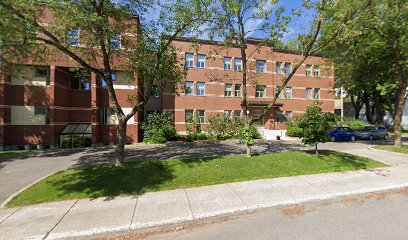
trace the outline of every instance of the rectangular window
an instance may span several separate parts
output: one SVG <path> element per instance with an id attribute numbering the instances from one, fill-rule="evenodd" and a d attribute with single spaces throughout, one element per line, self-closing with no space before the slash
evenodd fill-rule
<path id="1" fill-rule="evenodd" d="M 256 85 L 256 96 L 254 97 L 259 98 L 264 98 L 265 96 L 265 92 L 266 86 L 264 85 Z"/>
<path id="2" fill-rule="evenodd" d="M 306 88 L 306 99 L 310 100 L 311 98 L 312 100 L 312 88 Z"/>
<path id="3" fill-rule="evenodd" d="M 195 95 L 200 96 L 204 96 L 205 94 L 205 82 L 197 82 L 196 86 L 197 90 L 196 92 L 197 94 Z"/>
<path id="4" fill-rule="evenodd" d="M 108 121 L 109 117 L 113 115 L 113 111 L 112 113 L 111 109 L 107 108 L 103 108 L 100 113 L 101 115 L 101 124 L 108 124 Z"/>
<path id="5" fill-rule="evenodd" d="M 319 100 L 320 98 L 320 89 L 319 88 L 315 88 L 314 91 L 314 99 Z"/>
<path id="6" fill-rule="evenodd" d="M 193 122 L 194 118 L 194 111 L 192 110 L 185 110 L 185 121 L 186 123 L 190 123 Z"/>
<path id="7" fill-rule="evenodd" d="M 276 62 L 276 74 L 282 74 L 283 73 L 282 70 L 282 62 Z"/>
<path id="8" fill-rule="evenodd" d="M 291 63 L 285 63 L 285 74 L 288 75 L 291 73 Z"/>
<path id="9" fill-rule="evenodd" d="M 312 65 L 306 65 L 306 76 L 312 76 Z"/>
<path id="10" fill-rule="evenodd" d="M 224 57 L 224 70 L 231 70 L 231 58 L 229 57 Z"/>
<path id="11" fill-rule="evenodd" d="M 232 117 L 232 110 L 224 110 L 224 118 L 227 119 L 227 118 L 231 119 Z"/>
<path id="12" fill-rule="evenodd" d="M 240 121 L 241 119 L 241 110 L 235 110 L 234 113 L 234 120 L 236 121 Z"/>
<path id="13" fill-rule="evenodd" d="M 281 87 L 280 86 L 276 86 L 275 93 L 275 95 L 279 95 L 276 97 L 278 98 L 282 96 L 281 91 Z"/>
<path id="14" fill-rule="evenodd" d="M 320 77 L 320 66 L 316 65 L 314 65 L 314 77 Z"/>
<path id="15" fill-rule="evenodd" d="M 153 86 L 152 91 L 152 96 L 155 98 L 160 98 L 160 90 L 159 86 Z"/>
<path id="16" fill-rule="evenodd" d="M 242 59 L 240 58 L 234 58 L 234 70 L 237 71 L 242 71 Z"/>
<path id="17" fill-rule="evenodd" d="M 197 119 L 199 123 L 205 123 L 205 110 L 197 110 Z"/>
<path id="18" fill-rule="evenodd" d="M 292 88 L 290 87 L 286 87 L 285 90 L 285 98 L 287 99 L 291 99 L 292 97 Z"/>
<path id="19" fill-rule="evenodd" d="M 194 54 L 190 53 L 186 53 L 185 56 L 185 66 L 189 68 L 193 68 L 194 66 Z"/>
<path id="20" fill-rule="evenodd" d="M 266 61 L 262 60 L 256 60 L 256 72 L 259 73 L 265 73 L 266 71 Z"/>
<path id="21" fill-rule="evenodd" d="M 188 95 L 194 95 L 194 82 L 190 81 L 187 81 L 185 87 L 185 94 Z"/>
<path id="22" fill-rule="evenodd" d="M 50 86 L 50 69 L 47 67 L 36 67 L 35 70 L 35 77 L 47 78 L 46 79 L 46 86 Z"/>
<path id="23" fill-rule="evenodd" d="M 45 107 L 35 107 L 34 114 L 37 115 L 47 115 L 48 111 L 49 110 Z"/>
<path id="24" fill-rule="evenodd" d="M 101 86 L 104 90 L 107 86 L 107 84 L 105 80 L 104 79 L 103 77 L 102 79 Z M 115 82 L 117 78 L 116 73 L 112 73 L 112 82 Z"/>
<path id="25" fill-rule="evenodd" d="M 288 120 L 292 118 L 292 111 L 287 111 L 285 112 L 286 118 L 286 120 Z"/>
<path id="26" fill-rule="evenodd" d="M 72 89 L 85 90 L 91 90 L 91 82 L 90 75 L 86 74 L 83 74 L 79 73 L 79 74 L 71 78 L 71 87 Z"/>
<path id="27" fill-rule="evenodd" d="M 281 111 L 277 111 L 276 114 L 276 122 L 279 123 L 283 123 L 284 122 L 283 119 L 283 113 Z"/>
<path id="28" fill-rule="evenodd" d="M 225 95 L 223 96 L 227 97 L 231 97 L 232 95 L 232 84 L 225 84 Z"/>
<path id="29" fill-rule="evenodd" d="M 113 34 L 112 36 L 111 34 L 110 41 L 110 48 L 113 50 L 119 50 L 121 47 L 121 38 L 120 34 Z"/>
<path id="30" fill-rule="evenodd" d="M 194 120 L 194 110 L 185 110 L 185 122 L 188 123 L 192 123 Z"/>
<path id="31" fill-rule="evenodd" d="M 234 96 L 237 97 L 241 97 L 242 85 L 240 84 L 235 84 L 234 89 Z"/>
<path id="32" fill-rule="evenodd" d="M 201 54 L 200 53 L 197 57 L 197 68 L 205 68 L 205 55 Z"/>
<path id="33" fill-rule="evenodd" d="M 79 34 L 80 30 L 78 29 L 74 30 L 67 31 L 66 38 L 66 42 L 67 46 L 71 46 L 78 47 L 79 45 Z"/>

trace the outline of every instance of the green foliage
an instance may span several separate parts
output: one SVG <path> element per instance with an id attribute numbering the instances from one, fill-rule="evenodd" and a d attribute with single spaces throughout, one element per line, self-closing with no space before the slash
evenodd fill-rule
<path id="1" fill-rule="evenodd" d="M 301 116 L 297 116 L 290 119 L 287 122 L 287 131 L 286 135 L 290 136 L 291 137 L 302 137 L 302 128 L 299 127 L 299 121 L 301 120 Z"/>
<path id="2" fill-rule="evenodd" d="M 255 139 L 259 139 L 261 138 L 261 134 L 258 131 L 257 127 L 253 125 L 252 124 L 249 128 L 249 131 L 246 131 L 245 126 L 241 127 L 239 131 L 239 138 L 244 140 L 248 140 L 247 139 L 252 142 L 254 138 Z"/>
<path id="3" fill-rule="evenodd" d="M 322 111 L 320 105 L 322 104 L 316 101 L 312 105 L 307 107 L 306 113 L 301 118 L 298 125 L 302 130 L 302 142 L 308 145 L 315 146 L 317 154 L 317 144 L 326 142 L 329 140 L 327 134 L 331 128 L 332 120 L 332 116 Z"/>
<path id="4" fill-rule="evenodd" d="M 193 116 L 186 119 L 186 130 L 188 134 L 189 135 L 193 136 L 194 134 L 201 133 L 201 124 L 198 118 L 194 118 Z"/>
<path id="5" fill-rule="evenodd" d="M 347 126 L 353 129 L 353 130 L 357 130 L 361 129 L 366 126 L 367 126 L 371 125 L 367 123 L 359 120 L 352 120 L 354 121 L 349 121 L 343 122 L 345 123 L 341 125 L 343 126 Z"/>
<path id="6" fill-rule="evenodd" d="M 177 137 L 177 132 L 173 125 L 172 126 L 173 120 L 173 115 L 169 112 L 165 112 L 161 113 L 155 113 L 149 114 L 148 118 L 146 123 L 142 124 L 143 135 L 145 143 L 155 144 L 162 143 L 169 141 L 177 140 L 178 136 Z"/>
<path id="7" fill-rule="evenodd" d="M 236 119 L 232 120 L 231 118 L 226 118 L 222 116 L 218 113 L 217 115 L 209 117 L 208 121 L 209 123 L 208 129 L 208 133 L 213 136 L 219 140 L 224 140 L 229 138 L 233 138 L 238 136 L 240 126 L 242 126 L 242 122 Z"/>

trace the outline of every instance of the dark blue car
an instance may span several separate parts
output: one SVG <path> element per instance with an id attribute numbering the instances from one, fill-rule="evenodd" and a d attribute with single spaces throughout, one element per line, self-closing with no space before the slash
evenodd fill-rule
<path id="1" fill-rule="evenodd" d="M 337 127 L 328 133 L 329 140 L 333 142 L 336 141 L 355 141 L 356 137 L 356 131 L 348 127 Z"/>

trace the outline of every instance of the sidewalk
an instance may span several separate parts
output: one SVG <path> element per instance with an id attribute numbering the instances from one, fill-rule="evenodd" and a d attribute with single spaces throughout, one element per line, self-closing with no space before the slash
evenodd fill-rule
<path id="1" fill-rule="evenodd" d="M 393 166 L 379 169 L 354 171 L 259 180 L 216 185 L 194 188 L 148 193 L 139 196 L 119 197 L 110 199 L 102 198 L 91 200 L 84 199 L 42 204 L 12 209 L 0 209 L 0 239 L 56 239 L 60 238 L 86 236 L 100 233 L 129 230 L 193 220 L 208 217 L 239 212 L 245 212 L 260 208 L 314 201 L 332 199 L 343 196 L 408 187 L 408 159 L 403 155 L 376 150 L 351 150 L 353 154 L 366 156 L 392 164 Z"/>

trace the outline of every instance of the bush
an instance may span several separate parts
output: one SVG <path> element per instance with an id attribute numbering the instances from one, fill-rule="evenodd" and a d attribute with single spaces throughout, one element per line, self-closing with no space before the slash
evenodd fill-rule
<path id="1" fill-rule="evenodd" d="M 347 126 L 353 129 L 354 130 L 358 130 L 366 126 L 369 126 L 369 124 L 365 122 L 358 120 L 352 120 L 354 121 L 350 121 L 344 122 L 345 126 Z"/>
<path id="2" fill-rule="evenodd" d="M 258 131 L 257 127 L 253 125 L 252 124 L 249 130 L 251 138 L 255 139 L 259 139 L 261 138 L 261 134 Z M 245 126 L 244 126 L 240 128 L 239 133 L 239 139 L 245 139 Z"/>
<path id="3" fill-rule="evenodd" d="M 302 128 L 299 127 L 299 123 L 301 119 L 301 116 L 297 116 L 287 121 L 287 131 L 286 135 L 292 137 L 302 137 Z"/>
<path id="4" fill-rule="evenodd" d="M 178 138 L 177 132 L 172 124 L 173 120 L 173 115 L 169 112 L 165 112 L 161 113 L 154 113 L 149 115 L 145 124 L 144 122 L 142 126 L 144 141 L 146 143 L 154 144 L 163 143 L 170 141 L 177 140 Z"/>
<path id="5" fill-rule="evenodd" d="M 242 122 L 238 120 L 233 120 L 230 118 L 226 118 L 222 116 L 219 114 L 215 115 L 217 116 L 211 116 L 208 120 L 209 124 L 208 129 L 209 134 L 213 136 L 217 139 L 219 140 L 223 140 L 231 138 L 236 137 L 238 136 L 240 127 L 242 126 Z"/>

